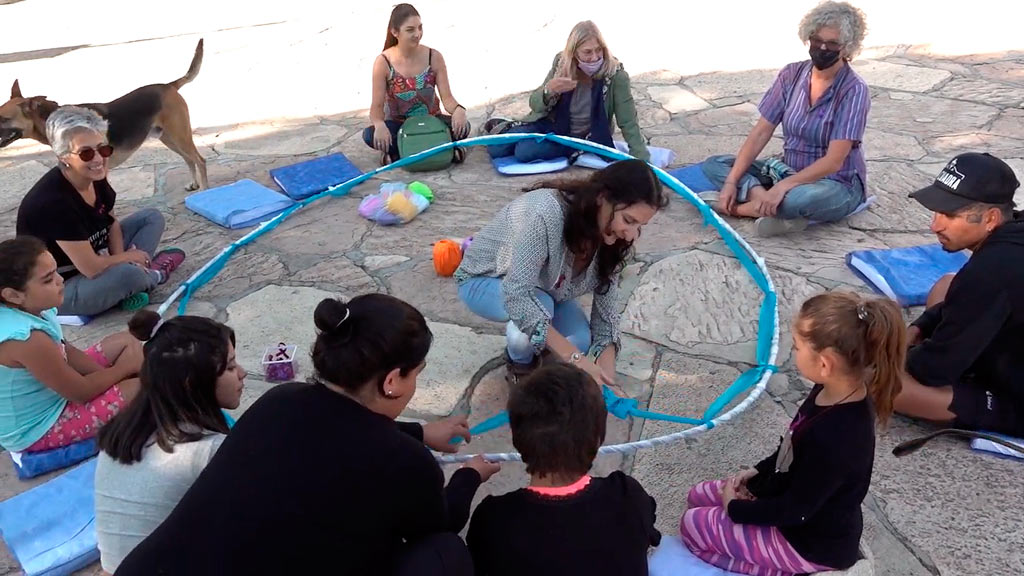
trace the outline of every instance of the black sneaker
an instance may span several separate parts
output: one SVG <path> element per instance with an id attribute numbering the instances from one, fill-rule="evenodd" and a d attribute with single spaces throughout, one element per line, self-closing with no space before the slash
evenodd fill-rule
<path id="1" fill-rule="evenodd" d="M 506 350 L 504 357 L 506 365 L 506 372 L 505 379 L 510 389 L 517 387 L 526 377 L 539 367 L 539 362 L 537 356 L 528 364 L 516 363 L 511 360 Z"/>
<path id="2" fill-rule="evenodd" d="M 514 125 L 514 121 L 510 119 L 499 117 L 492 117 L 481 126 L 480 135 L 493 135 L 502 134 L 506 132 Z"/>

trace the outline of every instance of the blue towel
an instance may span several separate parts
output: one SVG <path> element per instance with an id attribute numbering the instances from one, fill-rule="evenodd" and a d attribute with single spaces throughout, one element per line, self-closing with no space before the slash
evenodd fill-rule
<path id="1" fill-rule="evenodd" d="M 27 576 L 63 576 L 96 562 L 99 558 L 94 522 L 94 480 L 96 460 L 93 459 L 51 480 L 6 501 L 0 503 L 0 533 Z"/>
<path id="2" fill-rule="evenodd" d="M 336 153 L 314 159 L 269 170 L 271 176 L 291 199 L 300 200 L 324 191 L 331 187 L 345 182 L 363 173 L 342 153 Z"/>
<path id="3" fill-rule="evenodd" d="M 20 480 L 25 480 L 56 470 L 76 464 L 97 454 L 98 450 L 96 438 L 91 438 L 70 445 L 49 450 L 34 452 L 11 453 L 17 475 Z"/>
<path id="4" fill-rule="evenodd" d="M 924 305 L 929 291 L 943 275 L 956 272 L 969 260 L 966 252 L 948 253 L 938 244 L 900 248 L 856 251 L 847 254 L 846 259 L 848 267 L 877 292 L 895 300 L 905 307 Z"/>
<path id="5" fill-rule="evenodd" d="M 706 177 L 701 168 L 701 164 L 698 163 L 668 171 L 673 176 L 695 193 L 714 190 L 718 188 Z"/>
<path id="6" fill-rule="evenodd" d="M 523 163 L 516 160 L 514 156 L 509 156 L 505 157 L 497 158 L 492 159 L 492 164 L 499 173 L 506 175 L 530 175 L 560 171 L 568 168 L 570 164 L 568 158 L 560 158 L 548 160 L 540 160 L 527 163 Z"/>
<path id="7" fill-rule="evenodd" d="M 251 180 L 243 179 L 235 183 L 198 192 L 185 198 L 185 204 L 187 208 L 223 227 L 233 229 L 248 227 L 270 219 L 295 204 L 294 200 Z"/>

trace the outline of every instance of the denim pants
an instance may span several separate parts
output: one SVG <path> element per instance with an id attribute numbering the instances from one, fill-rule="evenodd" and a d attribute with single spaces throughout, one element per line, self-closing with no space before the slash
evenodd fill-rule
<path id="1" fill-rule="evenodd" d="M 851 186 L 832 179 L 822 179 L 814 183 L 795 186 L 786 194 L 777 210 L 777 217 L 783 219 L 794 219 L 801 218 L 814 222 L 834 222 L 840 220 L 853 212 L 864 200 L 864 187 L 860 177 L 855 177 Z M 709 157 L 702 165 L 702 170 L 708 179 L 717 187 L 722 187 L 734 164 L 735 157 L 729 154 Z M 737 184 L 737 203 L 747 202 L 750 189 L 761 184 L 757 177 L 764 165 L 764 160 L 755 160 Z"/>
<path id="2" fill-rule="evenodd" d="M 459 286 L 458 293 L 460 298 L 472 312 L 488 320 L 506 323 L 507 348 L 510 359 L 516 363 L 527 364 L 531 362 L 534 356 L 534 349 L 529 336 L 521 332 L 511 321 L 504 307 L 502 288 L 502 278 L 478 276 L 469 279 Z M 555 302 L 551 295 L 538 288 L 534 293 L 552 318 L 551 326 L 584 353 L 589 350 L 591 342 L 591 333 L 589 323 L 581 308 L 575 301 Z"/>
<path id="3" fill-rule="evenodd" d="M 147 292 L 156 286 L 159 280 L 159 273 L 130 263 L 120 263 L 108 268 L 93 278 L 89 278 L 81 273 L 65 280 L 63 304 L 57 309 L 60 315 L 97 315 L 115 306 L 126 298 L 138 293 Z M 164 231 L 165 219 L 157 209 L 143 209 L 120 220 L 121 228 L 126 249 L 132 245 L 153 257 Z"/>
<path id="4" fill-rule="evenodd" d="M 404 121 L 390 120 L 385 120 L 385 123 L 391 135 L 391 144 L 388 151 L 391 163 L 397 161 L 400 157 L 398 149 L 398 134 Z M 369 147 L 374 148 L 373 140 L 375 127 L 371 125 L 365 128 L 362 134 L 363 140 Z M 451 116 L 440 114 L 436 116 L 443 121 L 448 126 L 450 133 L 452 129 L 452 120 Z M 467 120 L 467 134 L 472 129 Z M 453 133 L 452 140 L 461 140 L 461 138 L 455 138 Z"/>
<path id="5" fill-rule="evenodd" d="M 514 156 L 518 162 L 527 163 L 539 160 L 547 160 L 559 158 L 566 158 L 575 153 L 573 149 L 555 142 L 543 140 L 528 139 L 505 144 L 487 146 L 488 154 L 493 158 L 498 158 L 510 156 Z M 508 130 L 504 134 L 525 133 L 535 133 L 546 134 L 553 131 L 553 125 L 549 122 L 536 122 L 519 125 Z"/>

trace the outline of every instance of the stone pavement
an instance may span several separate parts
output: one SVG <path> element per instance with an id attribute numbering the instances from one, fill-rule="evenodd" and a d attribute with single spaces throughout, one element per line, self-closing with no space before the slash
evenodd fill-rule
<path id="1" fill-rule="evenodd" d="M 943 58 L 903 48 L 883 51 L 881 59 L 856 61 L 855 68 L 872 86 L 872 108 L 865 142 L 874 207 L 839 224 L 815 227 L 796 237 L 754 238 L 751 222 L 731 222 L 766 261 L 780 296 L 780 373 L 771 378 L 766 396 L 732 422 L 691 440 L 626 456 L 603 457 L 594 465 L 601 474 L 619 468 L 636 476 L 658 501 L 659 525 L 666 535 L 676 534 L 686 490 L 697 481 L 729 474 L 769 453 L 808 388 L 791 363 L 788 327 L 794 310 L 809 294 L 832 289 L 867 290 L 844 266 L 843 255 L 854 249 L 894 247 L 931 242 L 928 214 L 905 195 L 930 181 L 949 157 L 963 150 L 989 151 L 1008 160 L 1024 181 L 1024 53 Z M 432 243 L 441 238 L 469 236 L 534 179 L 501 177 L 493 171 L 483 150 L 473 149 L 465 164 L 436 174 L 385 173 L 383 180 L 425 181 L 435 192 L 438 201 L 409 225 L 378 228 L 356 214 L 360 198 L 378 189 L 379 179 L 360 186 L 346 197 L 320 201 L 292 217 L 275 231 L 238 252 L 221 273 L 197 293 L 188 311 L 228 322 L 237 331 L 240 362 L 250 370 L 241 412 L 271 386 L 259 378 L 262 348 L 284 340 L 307 350 L 313 339 L 312 310 L 321 297 L 383 291 L 411 302 L 428 317 L 436 340 L 407 417 L 427 420 L 467 410 L 473 423 L 500 411 L 506 398 L 500 364 L 503 328 L 475 317 L 458 302 L 453 280 L 436 277 L 430 259 Z M 623 279 L 624 348 L 617 366 L 626 388 L 652 410 L 695 417 L 753 361 L 759 291 L 713 230 L 703 227 L 695 208 L 677 198 L 646 227 Z M 876 575 L 1014 575 L 1024 572 L 1024 508 L 1019 479 L 1021 464 L 978 454 L 956 440 L 935 441 L 919 455 L 896 461 L 890 450 L 896 443 L 927 431 L 927 427 L 898 418 L 879 439 L 873 487 L 865 506 L 866 539 L 876 558 Z M 633 75 L 633 89 L 643 129 L 652 144 L 676 150 L 676 166 L 737 150 L 757 116 L 756 103 L 774 76 L 774 69 L 689 75 L 663 70 Z M 273 187 L 267 169 L 341 151 L 365 171 L 374 168 L 374 155 L 361 141 L 365 109 L 336 114 L 197 129 L 197 141 L 208 162 L 211 186 L 247 177 Z M 110 175 L 122 214 L 144 207 L 158 207 L 168 219 L 164 243 L 184 248 L 190 256 L 176 277 L 185 278 L 245 231 L 225 231 L 183 208 L 188 170 L 177 156 L 153 141 Z M 48 148 L 21 142 L 0 152 L 0 237 L 11 237 L 20 196 L 54 163 Z M 679 424 L 609 419 L 608 444 L 653 437 L 679 430 Z M 125 325 L 128 315 L 117 311 L 67 332 L 73 342 L 84 346 Z M 491 114 L 520 115 L 527 109 L 525 92 L 470 107 L 470 120 L 477 126 Z M 522 485 L 526 477 L 521 464 L 508 464 L 480 493 L 501 493 Z M 475 438 L 469 448 L 475 452 L 513 451 L 507 428 Z M 40 483 L 17 481 L 6 457 L 0 459 L 0 500 Z M 0 556 L 0 575 L 18 573 L 16 564 L 5 549 Z M 175 287 L 168 284 L 151 295 L 161 303 Z M 302 358 L 300 378 L 310 375 L 310 361 Z M 778 134 L 766 151 L 781 151 Z M 98 574 L 97 565 L 80 573 Z"/>

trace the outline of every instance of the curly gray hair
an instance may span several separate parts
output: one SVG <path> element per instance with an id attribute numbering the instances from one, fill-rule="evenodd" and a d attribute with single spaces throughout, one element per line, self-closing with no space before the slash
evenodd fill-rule
<path id="1" fill-rule="evenodd" d="M 59 159 L 70 152 L 72 138 L 78 133 L 85 131 L 94 131 L 106 137 L 108 124 L 97 112 L 83 107 L 73 106 L 61 106 L 49 115 L 46 121 L 46 134 L 50 144 Z"/>
<path id="2" fill-rule="evenodd" d="M 826 1 L 821 3 L 806 14 L 802 19 L 799 26 L 799 36 L 802 41 L 807 42 L 811 36 L 824 27 L 828 26 L 837 28 L 840 33 L 840 42 L 846 50 L 847 58 L 851 59 L 859 53 L 862 47 L 862 43 L 867 31 L 866 19 L 864 13 L 859 9 L 846 2 Z"/>

